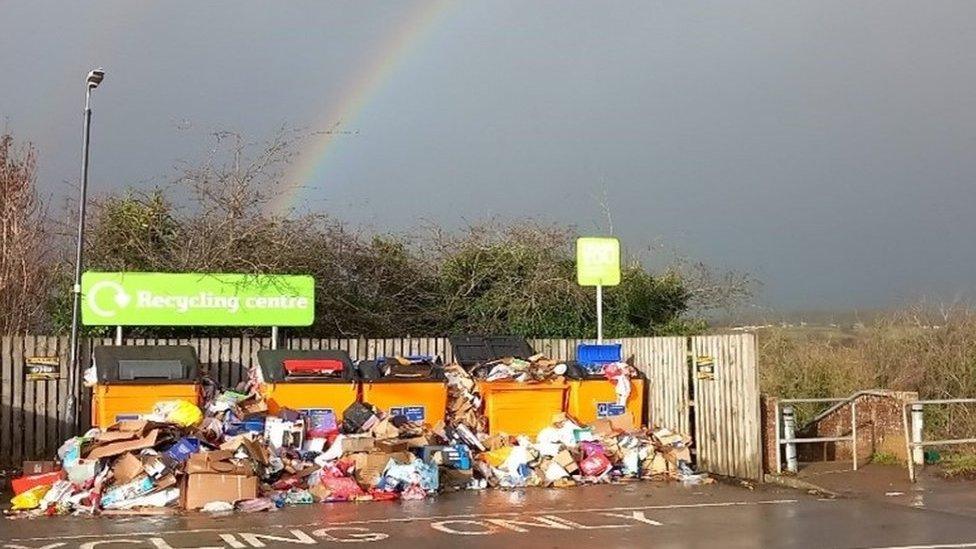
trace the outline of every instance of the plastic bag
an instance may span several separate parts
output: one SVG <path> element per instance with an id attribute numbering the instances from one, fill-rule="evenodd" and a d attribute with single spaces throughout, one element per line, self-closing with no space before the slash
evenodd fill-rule
<path id="1" fill-rule="evenodd" d="M 48 485 L 42 485 L 30 489 L 18 495 L 11 499 L 12 510 L 27 510 L 37 508 L 51 487 Z"/>
<path id="2" fill-rule="evenodd" d="M 481 454 L 482 459 L 493 467 L 500 467 L 509 457 L 513 449 L 511 446 L 506 446 Z"/>
<path id="3" fill-rule="evenodd" d="M 84 439 L 80 437 L 73 437 L 66 440 L 60 447 L 57 452 L 58 455 L 62 462 L 63 467 L 66 469 L 72 467 L 78 463 L 81 457 L 81 447 L 84 441 Z"/>
<path id="4" fill-rule="evenodd" d="M 418 460 L 412 462 L 408 464 L 399 464 L 395 460 L 390 459 L 383 473 L 383 485 L 388 486 L 403 486 L 418 485 L 427 492 L 436 492 L 439 485 L 439 478 L 437 466 Z"/>
<path id="5" fill-rule="evenodd" d="M 331 494 L 326 501 L 347 501 L 364 495 L 364 492 L 354 479 L 347 477 L 323 477 L 321 483 Z"/>
<path id="6" fill-rule="evenodd" d="M 151 416 L 160 417 L 163 421 L 176 424 L 182 427 L 189 427 L 197 424 L 203 420 L 203 414 L 200 408 L 190 402 L 182 400 L 156 402 Z"/>
<path id="7" fill-rule="evenodd" d="M 298 489 L 292 489 L 285 493 L 285 501 L 287 505 L 306 504 L 310 504 L 314 503 L 314 499 L 312 495 L 308 490 Z"/>
<path id="8" fill-rule="evenodd" d="M 581 461 L 579 465 L 581 470 L 585 476 L 594 477 L 599 477 L 609 471 L 612 465 L 608 458 L 603 453 L 598 453 L 587 457 Z"/>

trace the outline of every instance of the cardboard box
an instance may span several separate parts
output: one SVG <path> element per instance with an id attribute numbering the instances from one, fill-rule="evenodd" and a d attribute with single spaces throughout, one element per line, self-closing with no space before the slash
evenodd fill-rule
<path id="1" fill-rule="evenodd" d="M 658 475 L 668 473 L 668 462 L 661 453 L 655 453 L 653 457 L 646 473 L 653 475 Z"/>
<path id="2" fill-rule="evenodd" d="M 577 474 L 579 471 L 578 465 L 572 455 L 567 450 L 561 451 L 553 457 L 553 461 L 562 467 L 569 475 Z"/>
<path id="3" fill-rule="evenodd" d="M 186 509 L 199 509 L 211 502 L 221 501 L 233 504 L 238 501 L 256 498 L 258 494 L 258 478 L 253 476 L 218 474 L 190 474 L 185 477 L 184 485 L 182 490 L 183 504 Z"/>
<path id="4" fill-rule="evenodd" d="M 34 475 L 53 472 L 58 470 L 59 468 L 58 464 L 53 461 L 24 461 L 23 464 L 22 471 L 23 475 Z"/>
<path id="5" fill-rule="evenodd" d="M 229 450 L 217 450 L 219 451 L 201 452 L 190 455 L 186 463 L 186 472 L 189 474 L 201 474 L 212 473 L 230 475 L 251 475 L 254 473 L 253 468 L 249 465 L 244 465 L 231 461 L 235 453 Z"/>
<path id="6" fill-rule="evenodd" d="M 691 462 L 691 456 L 690 449 L 686 447 L 677 448 L 671 447 L 664 450 L 664 455 L 668 462 L 669 462 L 676 467 L 678 461 Z"/>
<path id="7" fill-rule="evenodd" d="M 404 464 L 409 463 L 413 460 L 413 455 L 408 452 L 384 453 L 361 453 L 353 454 L 352 458 L 355 464 L 354 476 L 360 484 L 371 487 L 376 485 L 391 458 L 398 463 Z"/>

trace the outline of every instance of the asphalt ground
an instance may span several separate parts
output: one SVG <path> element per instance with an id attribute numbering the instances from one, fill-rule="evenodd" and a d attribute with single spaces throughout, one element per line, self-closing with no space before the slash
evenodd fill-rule
<path id="1" fill-rule="evenodd" d="M 366 544 L 378 547 L 456 547 L 459 543 L 472 547 L 570 547 L 594 549 L 617 547 L 696 547 L 911 548 L 920 549 L 976 547 L 976 520 L 972 516 L 866 499 L 826 499 L 791 490 L 764 487 L 753 490 L 722 484 L 698 486 L 642 482 L 566 489 L 466 492 L 449 493 L 423 501 L 323 504 L 288 508 L 274 512 L 212 516 L 196 513 L 159 517 L 63 517 L 0 520 L 0 547 L 5 549 L 122 548 L 129 546 L 152 549 L 239 549 Z"/>

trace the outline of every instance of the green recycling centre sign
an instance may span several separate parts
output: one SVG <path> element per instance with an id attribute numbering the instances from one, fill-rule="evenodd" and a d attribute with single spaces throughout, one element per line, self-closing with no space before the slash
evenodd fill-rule
<path id="1" fill-rule="evenodd" d="M 107 272 L 85 272 L 82 277 L 82 323 L 86 325 L 139 326 L 309 326 L 314 321 L 314 279 L 310 276 L 183 273 Z"/>

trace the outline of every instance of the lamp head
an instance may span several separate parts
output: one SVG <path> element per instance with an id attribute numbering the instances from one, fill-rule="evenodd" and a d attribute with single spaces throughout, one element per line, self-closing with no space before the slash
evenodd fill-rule
<path id="1" fill-rule="evenodd" d="M 89 89 L 93 89 L 97 87 L 103 80 L 105 76 L 105 71 L 101 68 L 90 71 L 86 80 Z"/>

